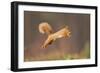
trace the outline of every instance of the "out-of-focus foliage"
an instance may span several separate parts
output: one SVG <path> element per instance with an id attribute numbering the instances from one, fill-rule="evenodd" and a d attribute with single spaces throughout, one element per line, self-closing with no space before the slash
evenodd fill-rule
<path id="1" fill-rule="evenodd" d="M 81 52 L 81 56 L 84 58 L 90 58 L 90 46 L 88 42 L 86 42 L 84 46 L 84 50 Z"/>
<path id="2" fill-rule="evenodd" d="M 86 42 L 84 45 L 83 50 L 82 50 L 78 53 L 70 53 L 66 54 L 68 53 L 63 53 L 60 51 L 55 51 L 51 53 L 53 54 L 50 53 L 49 55 L 49 53 L 45 55 L 45 53 L 34 58 L 35 57 L 29 57 L 26 59 L 24 60 L 27 61 L 34 61 L 32 60 L 37 61 L 50 60 L 71 60 L 82 59 L 86 59 L 90 58 L 90 47 L 89 42 Z"/>
<path id="3" fill-rule="evenodd" d="M 90 58 L 90 46 L 88 42 L 86 42 L 84 46 L 84 48 L 80 53 L 70 54 L 66 54 L 64 57 L 64 59 L 68 60 L 77 59 L 85 59 Z"/>

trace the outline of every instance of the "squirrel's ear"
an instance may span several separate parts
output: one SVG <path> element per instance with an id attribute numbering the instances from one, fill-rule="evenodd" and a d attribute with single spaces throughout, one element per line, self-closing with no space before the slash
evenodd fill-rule
<path id="1" fill-rule="evenodd" d="M 39 24 L 39 32 L 43 34 L 47 33 L 45 34 L 51 34 L 52 32 L 52 27 L 50 26 L 51 25 L 46 22 L 43 22 Z"/>

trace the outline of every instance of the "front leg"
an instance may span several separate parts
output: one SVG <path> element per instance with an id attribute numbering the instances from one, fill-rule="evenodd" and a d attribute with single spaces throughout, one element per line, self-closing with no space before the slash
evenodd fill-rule
<path id="1" fill-rule="evenodd" d="M 53 39 L 52 35 L 49 35 L 47 39 L 42 46 L 42 48 L 46 48 L 48 45 L 52 44 L 54 40 Z"/>

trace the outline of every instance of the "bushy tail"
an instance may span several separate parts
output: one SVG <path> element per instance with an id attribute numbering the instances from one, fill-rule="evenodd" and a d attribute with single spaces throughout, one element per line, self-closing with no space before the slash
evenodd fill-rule
<path id="1" fill-rule="evenodd" d="M 52 28 L 47 22 L 43 22 L 39 24 L 39 31 L 40 33 L 49 35 L 50 34 L 53 32 Z"/>

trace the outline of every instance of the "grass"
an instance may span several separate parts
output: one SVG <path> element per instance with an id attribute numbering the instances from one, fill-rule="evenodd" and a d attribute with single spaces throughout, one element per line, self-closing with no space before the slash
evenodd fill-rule
<path id="1" fill-rule="evenodd" d="M 57 50 L 59 51 L 53 51 L 48 53 L 44 53 L 34 56 L 27 56 L 26 54 L 24 61 L 27 61 L 25 62 L 30 61 L 42 61 L 46 60 L 44 61 L 50 60 L 48 61 L 53 60 L 68 60 L 81 59 L 85 59 L 90 58 L 90 48 L 89 43 L 85 43 L 84 47 L 82 48 L 84 49 L 77 53 L 67 53 L 63 51 Z"/>

